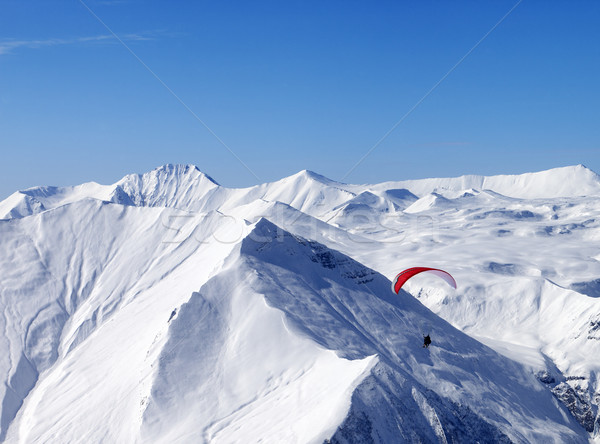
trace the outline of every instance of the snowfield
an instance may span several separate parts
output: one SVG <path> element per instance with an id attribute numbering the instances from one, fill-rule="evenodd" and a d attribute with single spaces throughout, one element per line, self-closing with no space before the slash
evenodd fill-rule
<path id="1" fill-rule="evenodd" d="M 192 165 L 166 165 L 148 173 L 128 175 L 113 185 L 89 183 L 71 187 L 39 187 L 17 192 L 0 203 L 0 405 L 0 442 L 19 443 L 77 442 L 336 443 L 473 443 L 600 443 L 600 176 L 581 165 L 514 176 L 470 176 L 354 185 L 339 183 L 307 170 L 275 182 L 239 189 L 225 188 Z M 390 281 L 399 271 L 412 266 L 439 267 L 451 273 L 459 284 L 456 291 L 434 276 L 418 275 L 407 282 L 398 296 L 390 292 Z M 434 341 L 428 349 L 421 347 L 425 333 Z"/>

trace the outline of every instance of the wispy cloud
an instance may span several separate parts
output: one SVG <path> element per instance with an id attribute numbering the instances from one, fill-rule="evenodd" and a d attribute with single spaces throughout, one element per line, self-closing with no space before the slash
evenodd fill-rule
<path id="1" fill-rule="evenodd" d="M 99 42 L 110 42 L 119 43 L 113 34 L 105 34 L 101 35 L 70 38 L 25 39 L 0 39 L 0 55 L 8 54 L 19 49 L 37 49 L 47 47 L 61 46 Z M 131 42 L 153 40 L 154 36 L 150 33 L 133 33 L 120 36 L 120 40 Z"/>

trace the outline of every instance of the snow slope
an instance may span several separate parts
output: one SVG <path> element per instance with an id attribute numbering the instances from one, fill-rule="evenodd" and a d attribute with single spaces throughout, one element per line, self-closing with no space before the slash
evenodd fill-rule
<path id="1" fill-rule="evenodd" d="M 581 442 L 584 432 L 530 372 L 451 327 L 405 293 L 398 299 L 389 294 L 389 280 L 323 245 L 290 235 L 262 218 L 231 252 L 213 278 L 183 299 L 172 297 L 186 293 L 161 280 L 126 302 L 78 346 L 60 354 L 57 360 L 42 376 L 17 418 L 19 426 L 10 429 L 9 440 L 29 442 L 70 441 L 235 442 L 320 442 L 331 437 L 342 442 L 347 435 L 377 442 L 412 442 L 416 439 L 462 441 L 474 435 L 492 441 L 540 441 Z M 420 346 L 420 333 L 427 324 L 436 342 L 429 351 Z M 181 303 L 167 317 L 171 305 Z M 357 425 L 357 420 L 372 426 Z"/>
<path id="2" fill-rule="evenodd" d="M 372 187 L 376 189 L 406 188 L 418 196 L 422 196 L 428 193 L 435 192 L 443 195 L 457 191 L 470 189 L 483 190 L 491 190 L 507 196 L 528 199 L 585 196 L 598 195 L 600 191 L 600 176 L 582 165 L 557 168 L 540 172 L 515 175 L 482 176 L 474 175 L 468 175 L 455 178 L 444 178 L 413 180 L 393 182 L 386 182 Z"/>
<path id="3" fill-rule="evenodd" d="M 127 176 L 113 185 L 86 184 L 67 188 L 43 187 L 17 192 L 0 204 L 0 327 L 4 333 L 0 338 L 0 442 L 174 442 L 255 442 L 264 439 L 280 442 L 365 442 L 463 442 L 474 436 L 485 442 L 581 442 L 600 437 L 598 372 L 600 368 L 600 280 L 598 176 L 580 165 L 524 175 L 405 181 L 371 185 L 341 184 L 307 170 L 276 182 L 240 189 L 224 188 L 193 166 L 166 165 L 146 174 Z M 410 294 L 391 295 L 388 280 L 402 269 L 416 264 L 448 269 L 459 283 L 457 292 L 421 275 L 404 286 Z M 421 348 L 423 332 L 431 333 L 434 343 L 428 351 Z"/>
<path id="4" fill-rule="evenodd" d="M 209 228 L 220 220 L 210 214 L 186 219 L 187 224 L 180 233 L 183 239 L 176 243 L 169 242 L 171 234 L 164 224 L 172 216 L 179 216 L 182 212 L 161 208 L 137 208 L 86 200 L 26 218 L 0 222 L 1 273 L 0 278 L 2 313 L 0 320 L 3 352 L 0 356 L 0 374 L 5 382 L 0 388 L 2 403 L 0 438 L 6 438 L 7 429 L 18 413 L 24 415 L 22 424 L 29 424 L 27 409 L 21 409 L 23 401 L 28 396 L 29 405 L 35 405 L 37 397 L 55 376 L 59 381 L 75 371 L 69 367 L 73 354 L 86 348 L 99 329 L 112 332 L 107 324 L 124 315 L 134 307 L 143 306 L 142 318 L 130 320 L 123 335 L 144 344 L 150 344 L 156 335 L 155 324 L 161 321 L 207 278 L 218 263 L 219 257 L 226 255 L 231 246 L 220 243 L 205 243 L 196 228 L 200 225 Z M 93 386 L 89 386 L 92 376 L 86 373 L 86 396 L 79 398 L 98 421 L 107 420 L 98 414 L 98 405 L 109 405 L 113 395 L 108 391 L 111 382 L 131 392 L 131 383 L 139 379 L 141 370 L 133 368 L 129 374 L 126 363 L 135 360 L 136 355 L 127 350 L 120 357 L 118 345 L 126 345 L 122 338 L 115 340 L 112 348 L 79 363 L 84 367 L 93 366 L 94 375 L 100 378 Z M 115 404 L 105 413 L 114 418 L 129 418 Z M 147 297 L 153 297 L 153 303 L 146 305 Z M 123 366 L 122 371 L 115 367 L 118 361 Z M 119 376 L 112 379 L 105 376 L 113 373 Z M 68 401 L 64 393 L 57 400 Z M 57 437 L 65 431 L 55 430 Z M 87 396 L 94 396 L 92 403 Z"/>

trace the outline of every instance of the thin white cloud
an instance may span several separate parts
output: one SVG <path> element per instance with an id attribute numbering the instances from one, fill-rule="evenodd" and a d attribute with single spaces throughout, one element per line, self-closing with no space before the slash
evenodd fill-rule
<path id="1" fill-rule="evenodd" d="M 61 46 L 85 43 L 102 42 L 113 42 L 118 43 L 118 40 L 112 34 L 103 34 L 105 35 L 88 36 L 84 37 L 70 38 L 26 39 L 16 40 L 18 39 L 0 39 L 0 55 L 8 54 L 16 50 L 24 48 L 29 49 L 37 49 L 47 47 Z M 143 34 L 128 34 L 120 36 L 121 40 L 126 41 L 142 41 L 153 40 L 153 37 L 147 33 Z"/>

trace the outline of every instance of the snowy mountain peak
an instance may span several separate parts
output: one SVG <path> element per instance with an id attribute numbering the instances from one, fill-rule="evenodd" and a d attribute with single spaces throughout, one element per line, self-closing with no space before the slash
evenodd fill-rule
<path id="1" fill-rule="evenodd" d="M 299 181 L 311 183 L 315 182 L 326 185 L 338 185 L 343 186 L 343 184 L 337 182 L 322 175 L 310 170 L 304 169 L 295 174 L 294 174 L 281 180 L 288 181 Z"/>
<path id="2" fill-rule="evenodd" d="M 220 186 L 215 180 L 201 171 L 197 166 L 189 164 L 165 164 L 148 172 L 140 174 L 130 174 L 126 176 L 117 183 L 128 182 L 133 182 L 140 181 L 148 185 L 153 184 L 157 186 L 164 186 L 173 182 L 184 183 L 207 182 Z"/>
<path id="3" fill-rule="evenodd" d="M 594 171 L 583 164 L 576 164 L 578 165 L 574 165 L 563 167 L 563 168 L 576 170 L 574 171 L 579 172 L 586 174 L 592 174 L 599 178 L 600 180 L 600 176 L 595 172 Z"/>
<path id="4" fill-rule="evenodd" d="M 174 165 L 168 164 L 143 174 L 133 174 L 126 176 L 116 184 L 124 193 L 128 195 L 133 203 L 138 206 L 161 206 L 182 207 L 192 199 L 200 198 L 209 191 L 218 187 L 218 183 L 192 165 Z"/>
<path id="5" fill-rule="evenodd" d="M 240 252 L 243 266 L 238 262 L 230 263 L 228 269 L 236 272 L 217 277 L 209 286 L 217 288 L 232 287 L 246 295 L 262 295 L 268 306 L 283 312 L 288 333 L 309 339 L 344 358 L 356 362 L 376 357 L 357 382 L 346 419 L 333 434 L 332 442 L 345 442 L 343 436 L 352 436 L 352 442 L 369 442 L 370 430 L 377 430 L 378 442 L 413 442 L 418 441 L 465 442 L 471 439 L 486 439 L 492 442 L 538 442 L 559 437 L 563 442 L 576 442 L 582 436 L 577 427 L 558 407 L 540 408 L 552 404 L 552 395 L 544 391 L 533 375 L 458 331 L 427 309 L 405 292 L 393 296 L 389 290 L 389 280 L 345 255 L 316 242 L 294 236 L 264 218 L 256 223 L 251 232 L 242 242 Z M 436 340 L 435 346 L 428 351 L 422 349 L 421 331 L 428 331 Z M 550 430 L 540 427 L 549 417 L 554 422 Z M 228 423 L 228 432 L 245 425 Z M 506 416 L 501 418 L 494 413 L 498 406 Z M 255 416 L 247 412 L 245 418 Z M 400 423 L 393 418 L 403 418 Z"/>
<path id="6" fill-rule="evenodd" d="M 364 284 L 373 280 L 376 273 L 363 265 L 336 251 L 329 248 L 322 244 L 293 235 L 274 224 L 265 218 L 261 218 L 254 226 L 250 233 L 242 242 L 241 250 L 242 254 L 253 256 L 259 255 L 262 261 L 269 261 L 274 264 L 290 263 L 292 267 L 297 267 L 298 273 L 307 273 L 306 264 L 310 263 L 323 269 L 325 273 L 331 272 L 335 275 L 354 280 L 357 284 Z"/>
<path id="7" fill-rule="evenodd" d="M 219 185 L 213 178 L 203 172 L 196 166 L 192 164 L 166 164 L 161 166 L 160 166 L 149 172 L 143 174 L 142 176 L 159 177 L 166 181 L 170 177 L 188 177 L 198 179 L 208 180 L 216 185 Z"/>
<path id="8" fill-rule="evenodd" d="M 452 204 L 450 200 L 435 192 L 432 192 L 411 204 L 411 205 L 404 210 L 405 213 L 417 213 L 421 212 L 426 211 L 432 208 L 443 208 L 452 207 Z"/>

